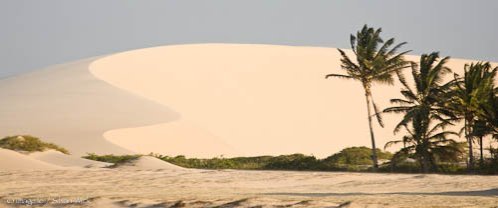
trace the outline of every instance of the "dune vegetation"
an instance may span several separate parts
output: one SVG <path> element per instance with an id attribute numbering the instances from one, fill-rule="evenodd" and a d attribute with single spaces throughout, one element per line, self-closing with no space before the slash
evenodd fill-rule
<path id="1" fill-rule="evenodd" d="M 149 155 L 179 166 L 188 168 L 211 169 L 232 169 L 255 170 L 303 170 L 326 171 L 367 171 L 371 169 L 371 149 L 366 147 L 351 147 L 324 159 L 318 159 L 313 156 L 301 154 L 295 154 L 275 156 L 234 157 L 232 158 L 217 157 L 208 159 L 190 158 L 183 156 L 167 156 L 151 153 Z M 104 162 L 115 163 L 125 162 L 139 157 L 141 155 L 101 155 L 89 154 L 83 158 Z M 377 149 L 377 154 L 380 160 L 389 161 L 393 157 L 391 153 Z"/>
<path id="2" fill-rule="evenodd" d="M 83 158 L 96 161 L 112 163 L 116 165 L 117 164 L 125 163 L 138 158 L 142 155 L 138 154 L 134 155 L 115 155 L 111 154 L 107 155 L 98 155 L 93 153 L 89 153 L 85 156 L 83 156 Z"/>
<path id="3" fill-rule="evenodd" d="M 65 154 L 69 154 L 69 151 L 64 148 L 52 143 L 43 142 L 38 138 L 33 136 L 27 135 L 17 135 L 15 136 L 7 136 L 0 140 L 0 148 L 8 149 L 21 152 L 29 152 L 44 151 L 52 149 L 61 152 Z"/>

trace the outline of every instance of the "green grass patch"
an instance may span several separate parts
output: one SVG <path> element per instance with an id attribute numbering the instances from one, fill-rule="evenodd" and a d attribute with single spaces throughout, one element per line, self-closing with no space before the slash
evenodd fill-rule
<path id="1" fill-rule="evenodd" d="M 52 143 L 43 142 L 39 138 L 28 135 L 18 135 L 14 136 L 9 136 L 4 138 L 0 140 L 0 148 L 8 149 L 16 151 L 32 152 L 49 150 L 52 149 L 61 152 L 65 154 L 69 154 L 69 151 L 64 148 L 63 148 Z"/>

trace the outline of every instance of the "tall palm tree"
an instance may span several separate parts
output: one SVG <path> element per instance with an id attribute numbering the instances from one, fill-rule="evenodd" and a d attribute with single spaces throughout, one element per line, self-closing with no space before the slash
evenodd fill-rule
<path id="1" fill-rule="evenodd" d="M 407 43 L 405 42 L 398 44 L 391 48 L 394 43 L 394 37 L 384 42 L 380 36 L 381 28 L 377 29 L 371 28 L 365 25 L 355 36 L 351 34 L 350 41 L 352 51 L 356 57 L 356 62 L 349 58 L 343 50 L 338 49 L 341 55 L 341 68 L 346 70 L 346 75 L 340 74 L 329 74 L 324 78 L 334 77 L 355 80 L 361 82 L 363 87 L 367 106 L 367 114 L 372 146 L 372 157 L 374 170 L 378 168 L 375 139 L 372 123 L 372 116 L 371 107 L 373 107 L 376 116 L 380 125 L 383 126 L 382 120 L 372 96 L 372 83 L 394 84 L 393 74 L 399 73 L 401 69 L 405 68 L 410 64 L 403 57 L 408 51 L 397 53 L 398 49 Z"/>
<path id="2" fill-rule="evenodd" d="M 485 85 L 486 85 L 486 92 L 488 93 L 487 100 L 485 96 L 481 103 L 480 107 L 482 110 L 482 114 L 479 114 L 477 119 L 474 123 L 471 133 L 473 137 L 477 138 L 479 146 L 480 156 L 480 166 L 483 167 L 484 163 L 484 152 L 483 145 L 484 143 L 483 138 L 491 134 L 494 138 L 498 138 L 498 95 L 497 97 L 498 89 L 494 85 L 494 80 L 498 71 L 498 67 L 491 69 L 491 65 L 484 67 L 489 67 L 484 74 L 483 77 L 487 77 L 488 81 Z"/>
<path id="3" fill-rule="evenodd" d="M 403 86 L 401 93 L 405 99 L 391 99 L 391 103 L 399 105 L 387 108 L 383 112 L 390 113 L 400 113 L 404 114 L 403 118 L 396 126 L 394 130 L 396 135 L 403 127 L 408 134 L 402 140 L 390 142 L 385 145 L 387 147 L 393 144 L 403 142 L 404 146 L 401 151 L 406 153 L 413 152 L 421 167 L 424 172 L 434 171 L 437 169 L 435 160 L 438 153 L 446 153 L 455 152 L 454 145 L 449 145 L 456 142 L 446 137 L 457 133 L 445 130 L 446 125 L 451 125 L 455 117 L 445 106 L 445 97 L 452 83 L 441 84 L 444 76 L 452 71 L 445 66 L 450 57 L 445 57 L 438 62 L 439 56 L 437 51 L 428 55 L 424 53 L 420 59 L 420 68 L 414 62 L 412 65 L 412 75 L 415 87 L 416 88 L 412 89 L 402 75 L 398 77 Z"/>
<path id="4" fill-rule="evenodd" d="M 486 124 L 486 133 L 493 136 L 496 139 L 498 139 L 498 87 L 495 87 L 494 91 L 489 94 L 489 98 L 488 99 L 482 106 L 484 113 L 480 119 L 483 120 Z M 494 67 L 493 71 L 498 71 L 498 67 Z M 491 72 L 494 73 L 496 72 Z"/>
<path id="5" fill-rule="evenodd" d="M 455 74 L 455 86 L 452 92 L 453 94 L 451 101 L 451 109 L 460 116 L 460 118 L 464 120 L 464 125 L 463 129 L 469 148 L 469 161 L 468 166 L 469 170 L 473 170 L 475 162 L 474 163 L 473 144 L 475 137 L 474 133 L 475 133 L 474 129 L 479 128 L 476 124 L 481 125 L 477 121 L 486 115 L 486 106 L 489 106 L 492 101 L 490 95 L 494 94 L 495 91 L 494 86 L 494 81 L 498 68 L 492 69 L 490 64 L 487 62 L 476 62 L 478 63 L 466 64 L 464 68 L 464 77 L 462 78 Z"/>

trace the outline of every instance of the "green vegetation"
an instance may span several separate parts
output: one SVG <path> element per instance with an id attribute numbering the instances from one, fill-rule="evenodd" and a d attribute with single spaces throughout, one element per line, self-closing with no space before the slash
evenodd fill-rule
<path id="1" fill-rule="evenodd" d="M 371 157 L 372 151 L 370 148 L 361 146 L 363 147 L 352 147 L 346 148 L 341 151 L 326 158 L 324 161 L 335 164 L 356 165 L 371 165 Z M 393 155 L 389 152 L 385 152 L 378 149 L 376 151 L 379 160 L 390 160 Z"/>
<path id="2" fill-rule="evenodd" d="M 301 154 L 291 154 L 293 155 L 269 156 L 243 157 L 225 158 L 219 157 L 208 159 L 187 158 L 184 156 L 178 156 L 174 157 L 158 155 L 152 155 L 160 159 L 171 163 L 177 165 L 189 168 L 214 169 L 235 169 L 258 170 L 319 170 L 320 161 L 313 156 L 308 156 Z"/>
<path id="3" fill-rule="evenodd" d="M 43 151 L 51 149 L 61 152 L 65 154 L 69 154 L 69 151 L 63 148 L 51 143 L 47 143 L 40 140 L 39 138 L 28 135 L 18 135 L 14 136 L 9 136 L 4 138 L 0 140 L 0 148 L 11 149 L 9 150 L 19 151 L 32 152 L 39 151 Z"/>
<path id="4" fill-rule="evenodd" d="M 151 153 L 150 155 L 170 163 L 187 168 L 212 169 L 232 169 L 255 170 L 303 170 L 326 171 L 350 170 L 351 171 L 365 171 L 369 170 L 371 163 L 371 149 L 364 147 L 353 147 L 347 148 L 336 154 L 324 159 L 317 159 L 317 157 L 299 154 L 272 156 L 239 157 L 229 158 L 217 157 L 209 159 L 187 158 L 184 156 L 177 156 L 173 157 L 160 155 Z M 104 162 L 115 163 L 121 163 L 138 158 L 141 155 L 123 155 L 119 156 L 113 155 L 103 155 L 89 154 L 83 158 Z M 378 149 L 377 152 L 381 160 L 388 160 L 392 157 L 391 153 L 382 151 Z"/>
<path id="5" fill-rule="evenodd" d="M 349 58 L 343 50 L 338 49 L 341 55 L 341 68 L 346 70 L 347 75 L 335 74 L 329 74 L 324 78 L 333 77 L 358 81 L 362 84 L 365 94 L 367 109 L 367 115 L 370 132 L 372 148 L 372 153 L 373 169 L 378 168 L 378 157 L 375 150 L 376 148 L 375 138 L 372 123 L 372 116 L 376 117 L 381 127 L 383 126 L 381 115 L 373 99 L 372 92 L 372 84 L 376 83 L 392 85 L 394 83 L 393 74 L 399 74 L 402 69 L 409 66 L 409 62 L 404 60 L 403 56 L 410 51 L 405 51 L 398 54 L 397 50 L 407 43 L 405 42 L 401 43 L 391 48 L 394 43 L 394 37 L 384 42 L 380 36 L 381 28 L 377 29 L 371 28 L 366 25 L 358 32 L 356 36 L 352 35 L 350 37 L 351 48 L 356 58 L 356 62 Z M 375 114 L 373 116 L 370 110 L 373 107 Z"/>
<path id="6" fill-rule="evenodd" d="M 121 164 L 129 161 L 134 160 L 140 157 L 142 155 L 115 155 L 111 154 L 107 155 L 97 155 L 93 153 L 88 153 L 87 156 L 83 156 L 83 158 L 98 161 L 103 162 L 114 163 L 115 165 L 117 164 Z"/>

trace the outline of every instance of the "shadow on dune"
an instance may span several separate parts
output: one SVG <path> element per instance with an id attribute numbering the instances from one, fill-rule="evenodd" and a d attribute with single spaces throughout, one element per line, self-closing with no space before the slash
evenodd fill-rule
<path id="1" fill-rule="evenodd" d="M 397 192 L 375 193 L 354 192 L 346 193 L 298 193 L 286 192 L 266 193 L 262 195 L 272 195 L 295 196 L 318 197 L 341 196 L 350 196 L 373 195 L 419 195 L 442 196 L 498 196 L 498 188 L 494 189 L 483 190 L 473 191 L 462 191 L 440 192 Z"/>
<path id="2" fill-rule="evenodd" d="M 30 134 L 41 138 L 45 141 L 57 144 L 68 149 L 71 154 L 81 156 L 87 153 L 108 154 L 132 154 L 133 152 L 116 145 L 106 140 L 103 136 L 104 132 L 114 129 L 143 126 L 175 121 L 180 118 L 180 114 L 165 106 L 132 93 L 115 87 L 94 76 L 89 70 L 89 65 L 101 57 L 96 57 L 54 66 L 24 74 L 0 80 L 0 129 L 2 129 L 0 136 L 23 134 Z"/>

